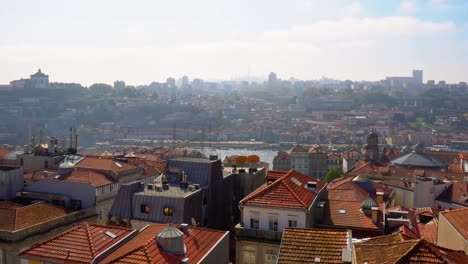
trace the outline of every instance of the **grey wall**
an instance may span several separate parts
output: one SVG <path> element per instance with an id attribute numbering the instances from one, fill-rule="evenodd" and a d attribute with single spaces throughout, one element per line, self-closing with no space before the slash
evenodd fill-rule
<path id="1" fill-rule="evenodd" d="M 74 200 L 81 200 L 83 210 L 84 209 L 94 206 L 96 194 L 95 187 L 89 184 L 85 183 L 67 181 L 52 179 L 46 179 L 32 183 L 23 190 L 30 192 L 45 193 L 64 195 L 69 197 Z"/>
<path id="2" fill-rule="evenodd" d="M 12 199 L 16 197 L 16 192 L 21 191 L 24 185 L 24 176 L 22 168 L 0 167 L 0 200 L 7 199 Z"/>

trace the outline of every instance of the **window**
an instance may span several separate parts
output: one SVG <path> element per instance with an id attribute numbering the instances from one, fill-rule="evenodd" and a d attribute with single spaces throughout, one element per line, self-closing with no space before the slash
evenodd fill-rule
<path id="1" fill-rule="evenodd" d="M 256 264 L 256 258 L 255 260 L 256 252 L 253 250 L 244 250 L 243 253 L 242 260 L 242 264 Z"/>
<path id="2" fill-rule="evenodd" d="M 278 231 L 278 218 L 275 216 L 270 216 L 269 221 L 269 230 L 272 231 Z"/>
<path id="3" fill-rule="evenodd" d="M 141 207 L 141 212 L 144 213 L 149 213 L 150 211 L 150 206 L 148 205 L 142 204 Z"/>
<path id="4" fill-rule="evenodd" d="M 166 216 L 173 216 L 173 208 L 169 207 L 164 207 L 163 210 L 163 214 Z"/>
<path id="5" fill-rule="evenodd" d="M 259 219 L 257 218 L 252 218 L 250 219 L 251 225 L 251 229 L 259 229 Z"/>
<path id="6" fill-rule="evenodd" d="M 297 219 L 289 219 L 288 222 L 288 226 L 291 227 L 297 227 Z"/>
<path id="7" fill-rule="evenodd" d="M 23 166 L 24 161 L 23 158 L 20 158 L 20 166 Z"/>
<path id="8" fill-rule="evenodd" d="M 276 264 L 277 262 L 277 252 L 274 250 L 270 249 L 266 249 L 265 255 L 265 259 L 264 263 L 269 264 Z"/>
<path id="9" fill-rule="evenodd" d="M 45 160 L 44 163 L 44 168 L 47 169 L 48 169 L 48 160 Z"/>

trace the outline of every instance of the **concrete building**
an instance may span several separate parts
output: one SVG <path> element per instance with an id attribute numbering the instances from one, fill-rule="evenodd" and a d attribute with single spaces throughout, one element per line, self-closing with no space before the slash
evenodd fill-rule
<path id="1" fill-rule="evenodd" d="M 423 84 L 423 71 L 421 70 L 413 70 L 412 75 L 411 77 L 386 77 L 386 81 L 388 86 L 392 88 L 396 88 L 403 87 L 405 88 L 413 86 L 419 86 Z"/>
<path id="2" fill-rule="evenodd" d="M 444 211 L 439 213 L 439 221 L 437 233 L 437 245 L 447 248 L 455 250 L 459 250 L 464 251 L 467 256 L 468 254 L 468 208 L 463 208 L 449 211 Z"/>
<path id="3" fill-rule="evenodd" d="M 29 84 L 30 88 L 36 89 L 39 88 L 49 88 L 49 76 L 41 72 L 40 68 L 37 73 L 31 75 L 30 78 L 30 82 Z"/>
<path id="4" fill-rule="evenodd" d="M 0 166 L 0 200 L 4 200 L 13 199 L 16 197 L 16 193 L 22 190 L 24 185 L 24 178 L 23 169 L 18 167 Z"/>
<path id="5" fill-rule="evenodd" d="M 118 80 L 114 82 L 114 89 L 124 89 L 126 86 L 125 82 L 120 80 L 120 81 Z"/>
<path id="6" fill-rule="evenodd" d="M 279 151 L 273 160 L 273 170 L 284 171 L 290 170 L 291 168 L 291 155 L 285 151 Z"/>
<path id="7" fill-rule="evenodd" d="M 289 170 L 277 179 L 262 186 L 242 200 L 239 204 L 241 212 L 241 222 L 235 227 L 236 243 L 236 260 L 240 263 L 276 263 L 283 230 L 287 227 L 311 227 L 315 222 L 315 206 L 321 195 L 321 192 L 325 184 L 317 179 L 310 177 L 293 170 Z"/>

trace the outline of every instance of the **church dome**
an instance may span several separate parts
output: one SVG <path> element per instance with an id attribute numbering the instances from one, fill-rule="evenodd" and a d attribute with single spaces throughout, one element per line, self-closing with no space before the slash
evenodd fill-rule
<path id="1" fill-rule="evenodd" d="M 100 155 L 100 158 L 107 159 L 111 159 L 113 156 L 110 152 L 106 151 Z"/>
<path id="2" fill-rule="evenodd" d="M 371 215 L 371 211 L 372 207 L 378 207 L 378 205 L 376 201 L 372 198 L 369 195 L 361 204 L 361 209 L 365 215 L 369 216 Z"/>
<path id="3" fill-rule="evenodd" d="M 181 231 L 171 224 L 170 224 L 160 232 L 157 235 L 156 239 L 158 244 L 166 251 L 173 254 L 185 254 L 187 250 L 183 240 L 184 239 L 184 235 L 182 231 Z"/>

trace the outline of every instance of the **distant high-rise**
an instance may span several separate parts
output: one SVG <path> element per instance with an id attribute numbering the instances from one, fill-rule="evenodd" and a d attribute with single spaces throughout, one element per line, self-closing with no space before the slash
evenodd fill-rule
<path id="1" fill-rule="evenodd" d="M 268 77 L 268 81 L 269 83 L 273 83 L 277 81 L 277 75 L 273 72 L 271 72 Z"/>
<path id="2" fill-rule="evenodd" d="M 114 89 L 123 89 L 127 86 L 126 85 L 124 81 L 120 81 L 118 80 L 114 82 Z"/>
<path id="3" fill-rule="evenodd" d="M 170 88 L 174 88 L 176 85 L 176 80 L 174 78 L 170 77 L 168 78 L 167 78 L 166 82 L 169 87 Z"/>
<path id="4" fill-rule="evenodd" d="M 181 79 L 181 86 L 184 87 L 188 86 L 189 82 L 189 80 L 188 76 L 183 76 Z"/>
<path id="5" fill-rule="evenodd" d="M 413 80 L 415 84 L 422 84 L 423 82 L 423 71 L 421 70 L 413 70 Z"/>

